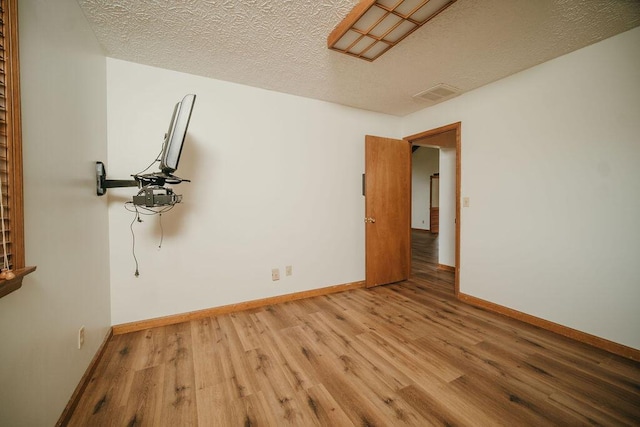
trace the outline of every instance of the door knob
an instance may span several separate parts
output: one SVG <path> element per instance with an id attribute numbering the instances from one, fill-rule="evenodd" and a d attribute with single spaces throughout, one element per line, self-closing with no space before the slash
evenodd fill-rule
<path id="1" fill-rule="evenodd" d="M 374 223 L 376 222 L 375 218 L 370 217 L 366 217 L 364 220 L 365 223 Z"/>

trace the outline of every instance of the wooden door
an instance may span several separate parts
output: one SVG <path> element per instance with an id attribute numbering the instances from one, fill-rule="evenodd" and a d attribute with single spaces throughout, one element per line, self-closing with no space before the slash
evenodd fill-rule
<path id="1" fill-rule="evenodd" d="M 369 287 L 396 282 L 408 279 L 410 270 L 410 236 L 411 182 L 411 145 L 408 141 L 371 136 L 366 136 L 365 143 L 365 223 L 366 255 L 366 286 Z"/>

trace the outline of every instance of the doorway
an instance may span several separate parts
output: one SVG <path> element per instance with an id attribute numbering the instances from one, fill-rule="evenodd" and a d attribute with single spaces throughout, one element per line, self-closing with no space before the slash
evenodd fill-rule
<path id="1" fill-rule="evenodd" d="M 430 232 L 436 235 L 439 231 L 439 172 L 438 172 L 430 176 L 430 201 L 429 206 Z"/>
<path id="2" fill-rule="evenodd" d="M 455 272 L 455 278 L 454 292 L 457 296 L 459 292 L 460 248 L 460 226 L 461 146 L 460 142 L 461 130 L 461 123 L 459 122 L 403 138 L 414 146 L 421 146 L 437 148 L 440 150 L 440 169 L 439 178 L 440 188 L 439 227 L 436 242 L 438 246 L 437 253 L 438 268 Z M 414 250 L 420 250 L 418 245 Z M 449 203 L 445 206 L 448 197 Z M 446 173 L 447 177 L 442 175 Z"/>
<path id="3" fill-rule="evenodd" d="M 434 186 L 434 177 L 439 177 L 439 167 L 440 149 L 436 147 L 432 147 L 412 145 L 411 166 L 411 227 L 413 231 L 428 232 L 433 232 L 437 230 L 437 222 L 435 225 L 431 215 L 433 206 L 438 207 L 439 198 L 437 196 L 438 178 Z"/>

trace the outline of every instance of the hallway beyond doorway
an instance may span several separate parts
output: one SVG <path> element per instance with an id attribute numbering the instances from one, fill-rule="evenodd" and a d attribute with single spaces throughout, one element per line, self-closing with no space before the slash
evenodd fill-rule
<path id="1" fill-rule="evenodd" d="M 426 281 L 428 285 L 448 295 L 454 295 L 454 273 L 447 271 L 438 269 L 438 242 L 439 234 L 435 234 L 417 230 L 411 230 L 412 267 L 409 280 L 416 279 L 421 279 Z"/>

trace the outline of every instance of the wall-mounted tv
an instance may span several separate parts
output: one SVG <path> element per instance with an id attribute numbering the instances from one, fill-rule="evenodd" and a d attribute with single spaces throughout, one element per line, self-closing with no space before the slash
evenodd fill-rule
<path id="1" fill-rule="evenodd" d="M 192 94 L 188 94 L 179 102 L 175 105 L 168 130 L 165 137 L 160 163 L 160 170 L 165 174 L 170 175 L 177 170 L 192 111 L 195 101 L 196 95 Z"/>

